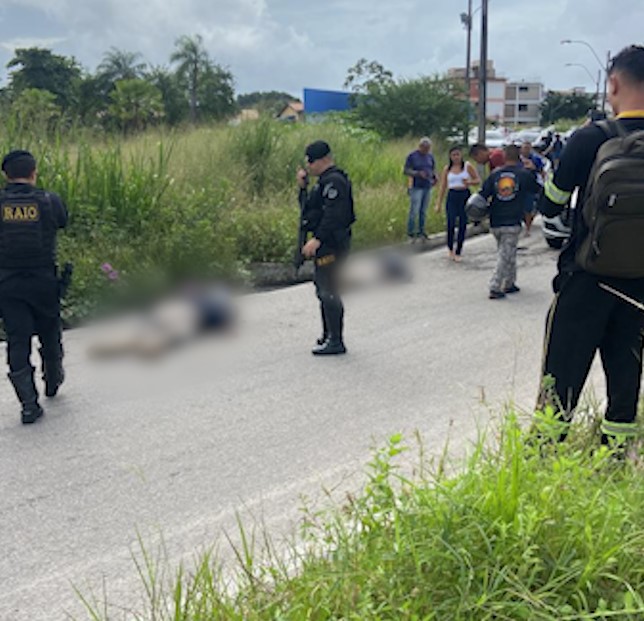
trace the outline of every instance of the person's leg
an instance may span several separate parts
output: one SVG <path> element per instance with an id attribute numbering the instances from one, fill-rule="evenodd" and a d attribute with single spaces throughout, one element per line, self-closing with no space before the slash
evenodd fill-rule
<path id="1" fill-rule="evenodd" d="M 471 193 L 467 190 L 459 191 L 457 206 L 457 211 L 456 218 L 458 226 L 458 233 L 456 251 L 456 256 L 461 256 L 466 235 L 467 217 L 465 210 L 465 205 Z"/>
<path id="2" fill-rule="evenodd" d="M 34 369 L 31 365 L 30 357 L 31 351 L 31 339 L 34 332 L 34 326 L 33 309 L 25 301 L 0 295 L 2 299 L 1 307 L 7 339 L 7 359 L 10 370 L 8 376 L 13 386 L 22 407 L 21 413 L 23 425 L 35 422 L 43 413 L 38 401 L 38 395 L 34 381 Z"/>
<path id="3" fill-rule="evenodd" d="M 423 237 L 427 237 L 425 229 L 426 215 L 427 210 L 430 196 L 431 192 L 431 188 L 427 188 L 422 190 L 419 212 L 419 235 Z"/>
<path id="4" fill-rule="evenodd" d="M 547 317 L 544 344 L 542 367 L 542 381 L 537 408 L 541 410 L 550 405 L 564 422 L 569 422 L 576 406 L 595 354 L 603 339 L 613 302 L 598 286 L 596 278 L 584 272 L 577 272 L 564 276 Z"/>
<path id="5" fill-rule="evenodd" d="M 321 312 L 326 321 L 328 332 L 328 339 L 318 347 L 313 349 L 313 355 L 340 354 L 347 352 L 343 340 L 343 329 L 344 307 L 339 292 L 339 272 L 341 260 L 333 255 L 316 258 L 315 283 L 317 296 L 320 302 Z"/>
<path id="6" fill-rule="evenodd" d="M 453 256 L 456 219 L 457 211 L 454 204 L 454 194 L 453 190 L 449 190 L 446 205 L 447 227 L 447 244 L 450 256 Z"/>
<path id="7" fill-rule="evenodd" d="M 503 297 L 501 289 L 502 285 L 504 265 L 501 253 L 501 242 L 503 234 L 503 230 L 500 226 L 490 229 L 497 242 L 497 259 L 494 272 L 489 283 L 490 295 L 495 294 L 501 294 L 495 297 Z"/>
<path id="8" fill-rule="evenodd" d="M 412 187 L 409 191 L 410 201 L 410 205 L 407 228 L 407 233 L 409 237 L 415 237 L 417 231 L 416 227 L 416 223 L 419 217 L 422 198 L 422 189 Z"/>
<path id="9" fill-rule="evenodd" d="M 54 317 L 46 316 L 40 314 L 36 316 L 35 329 L 41 344 L 40 354 L 42 363 L 42 368 L 43 378 L 45 382 L 45 396 L 52 397 L 56 395 L 59 387 L 64 382 L 63 355 L 61 322 L 58 316 Z"/>
<path id="10" fill-rule="evenodd" d="M 620 300 L 614 300 L 615 307 L 609 318 L 604 336 L 599 347 L 600 355 L 606 378 L 608 403 L 602 428 L 602 441 L 607 444 L 610 438 L 621 437 L 634 437 L 637 433 L 637 426 L 635 422 L 639 398 L 642 366 L 642 332 L 643 324 L 641 312 L 636 308 Z"/>
<path id="11" fill-rule="evenodd" d="M 503 286 L 504 291 L 511 289 L 515 286 L 517 271 L 517 254 L 518 242 L 521 230 L 520 226 L 514 227 L 507 227 L 504 237 L 504 255 L 506 259 L 505 274 L 505 282 Z"/>

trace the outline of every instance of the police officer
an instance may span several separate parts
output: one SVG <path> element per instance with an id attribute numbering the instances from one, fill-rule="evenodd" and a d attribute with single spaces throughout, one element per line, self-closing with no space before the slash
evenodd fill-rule
<path id="1" fill-rule="evenodd" d="M 37 170 L 35 158 L 28 151 L 12 151 L 2 160 L 2 170 L 8 183 L 0 193 L 0 313 L 3 317 L 7 341 L 7 355 L 10 371 L 9 376 L 22 407 L 22 424 L 33 423 L 43 414 L 34 380 L 34 369 L 31 364 L 31 337 L 35 334 L 39 337 L 45 393 L 49 397 L 55 396 L 63 380 L 60 308 L 56 261 L 56 229 L 64 228 L 67 222 L 67 211 L 61 199 L 55 194 L 36 189 Z"/>
<path id="2" fill-rule="evenodd" d="M 565 148 L 553 178 L 546 183 L 544 195 L 539 208 L 549 218 L 561 213 L 575 189 L 579 188 L 579 200 L 573 212 L 572 236 L 559 257 L 558 274 L 553 284 L 556 296 L 548 315 L 545 340 L 543 368 L 544 383 L 539 406 L 550 404 L 563 414 L 563 438 L 589 371 L 595 352 L 599 351 L 607 383 L 608 403 L 602 427 L 602 443 L 608 443 L 611 439 L 632 437 L 638 432 L 635 424 L 642 368 L 642 340 L 643 314 L 634 306 L 605 288 L 607 286 L 635 300 L 644 301 L 644 279 L 605 277 L 591 273 L 580 266 L 578 252 L 589 236 L 589 228 L 583 217 L 584 196 L 595 158 L 602 144 L 614 136 L 605 127 L 592 123 L 574 133 Z M 608 71 L 608 96 L 617 118 L 615 128 L 628 133 L 644 130 L 644 46 L 631 46 L 619 53 L 612 61 Z"/>
<path id="3" fill-rule="evenodd" d="M 303 256 L 315 259 L 315 275 L 314 280 L 322 317 L 323 333 L 312 353 L 316 355 L 334 355 L 346 353 L 343 337 L 343 324 L 344 308 L 339 293 L 339 271 L 344 259 L 349 252 L 351 236 L 351 226 L 355 221 L 351 182 L 347 175 L 334 164 L 329 145 L 321 140 L 307 146 L 305 151 L 307 172 L 319 178 L 311 192 L 307 194 L 308 173 L 301 168 L 297 174 L 297 182 L 304 199 L 303 222 L 307 230 L 313 234 L 301 249 Z"/>

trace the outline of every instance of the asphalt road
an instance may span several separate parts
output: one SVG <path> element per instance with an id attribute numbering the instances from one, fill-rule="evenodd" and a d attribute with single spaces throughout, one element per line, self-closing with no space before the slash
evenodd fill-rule
<path id="1" fill-rule="evenodd" d="M 371 274 L 358 267 L 352 279 L 364 283 L 346 295 L 346 357 L 316 359 L 308 353 L 319 331 L 317 308 L 311 283 L 241 298 L 240 325 L 236 336 L 205 341 L 151 364 L 132 360 L 99 364 L 88 359 L 86 348 L 102 335 L 101 327 L 85 328 L 65 333 L 67 381 L 56 400 L 46 402 L 46 417 L 36 425 L 22 427 L 14 394 L 3 373 L 0 384 L 0 621 L 56 621 L 69 617 L 86 618 L 73 587 L 111 601 L 138 610 L 141 592 L 132 557 L 139 535 L 154 553 L 162 534 L 170 566 L 221 539 L 222 528 L 234 533 L 236 510 L 247 520 L 260 519 L 275 533 L 285 532 L 297 513 L 302 493 L 323 504 L 322 484 L 341 490 L 355 486 L 372 447 L 382 445 L 391 434 L 421 432 L 427 452 L 440 454 L 448 437 L 453 451 L 460 452 L 509 401 L 528 411 L 537 392 L 544 320 L 549 303 L 556 258 L 536 229 L 531 238 L 521 238 L 518 282 L 521 292 L 504 300 L 487 300 L 487 283 L 495 260 L 494 241 L 488 236 L 467 241 L 462 264 L 449 262 L 443 249 L 413 256 L 414 282 L 402 286 L 375 285 Z M 111 619 L 128 617 L 114 610 Z"/>

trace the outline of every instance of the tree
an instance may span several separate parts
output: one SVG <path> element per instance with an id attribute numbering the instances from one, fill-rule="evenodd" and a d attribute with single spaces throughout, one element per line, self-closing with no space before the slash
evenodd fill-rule
<path id="1" fill-rule="evenodd" d="M 158 89 L 161 94 L 163 105 L 165 112 L 165 119 L 168 124 L 175 125 L 183 121 L 187 116 L 189 112 L 189 107 L 186 99 L 184 90 L 177 75 L 164 67 L 159 66 L 153 67 L 148 76 L 148 81 Z"/>
<path id="2" fill-rule="evenodd" d="M 161 94 L 155 86 L 142 79 L 127 79 L 116 82 L 115 88 L 111 95 L 112 103 L 109 107 L 110 114 L 124 131 L 138 131 L 143 129 L 152 122 L 160 120 L 163 116 L 163 106 Z"/>
<path id="3" fill-rule="evenodd" d="M 232 74 L 218 65 L 212 64 L 204 71 L 199 89 L 199 109 L 201 114 L 205 117 L 215 120 L 220 120 L 232 115 L 237 109 L 234 97 L 234 80 Z"/>
<path id="4" fill-rule="evenodd" d="M 33 88 L 29 88 L 21 91 L 11 104 L 11 115 L 15 122 L 18 128 L 31 130 L 35 133 L 41 133 L 50 129 L 52 123 L 54 123 L 61 117 L 61 109 L 56 103 L 56 95 L 46 90 Z"/>
<path id="5" fill-rule="evenodd" d="M 36 89 L 45 90 L 54 94 L 57 103 L 63 110 L 67 110 L 76 102 L 77 90 L 81 75 L 81 69 L 74 59 L 53 54 L 50 50 L 37 48 L 15 49 L 14 56 L 7 65 L 7 69 L 13 69 L 10 78 L 10 88 L 15 96 L 28 89 Z"/>
<path id="6" fill-rule="evenodd" d="M 367 94 L 357 95 L 356 106 L 353 113 L 360 124 L 387 137 L 401 137 L 408 134 L 449 136 L 458 132 L 462 134 L 467 118 L 467 106 L 461 85 L 453 81 L 437 77 L 426 77 L 418 79 L 387 83 L 370 90 Z"/>
<path id="7" fill-rule="evenodd" d="M 190 115 L 191 122 L 195 123 L 197 119 L 198 98 L 199 90 L 203 77 L 210 67 L 210 59 L 208 54 L 203 45 L 203 39 L 199 34 L 192 37 L 184 35 L 175 41 L 175 50 L 172 54 L 170 59 L 172 63 L 178 63 L 177 74 L 186 86 L 189 95 Z"/>
<path id="8" fill-rule="evenodd" d="M 355 93 L 365 93 L 390 85 L 394 83 L 393 75 L 391 71 L 385 69 L 383 65 L 376 61 L 368 61 L 364 58 L 360 58 L 354 66 L 348 69 L 347 76 L 343 85 L 344 88 L 349 88 Z"/>
<path id="9" fill-rule="evenodd" d="M 111 47 L 109 51 L 104 54 L 103 59 L 97 68 L 97 75 L 104 78 L 111 83 L 122 80 L 142 78 L 146 70 L 147 64 L 139 60 L 143 57 L 137 52 L 128 52 Z"/>
<path id="10" fill-rule="evenodd" d="M 545 99 L 540 108 L 541 112 L 541 120 L 542 124 L 550 124 L 562 119 L 578 119 L 586 115 L 590 109 L 596 108 L 595 95 L 582 93 L 568 93 L 553 91 L 549 91 Z"/>

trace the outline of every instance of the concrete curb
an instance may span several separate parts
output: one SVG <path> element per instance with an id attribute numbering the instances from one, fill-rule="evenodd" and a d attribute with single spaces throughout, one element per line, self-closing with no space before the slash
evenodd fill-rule
<path id="1" fill-rule="evenodd" d="M 252 286 L 258 288 L 274 288 L 291 286 L 312 280 L 314 270 L 312 261 L 307 261 L 300 269 L 296 275 L 293 266 L 283 263 L 272 262 L 258 263 L 251 263 L 248 267 L 251 277 Z M 356 252 L 352 256 L 356 258 L 373 254 L 378 251 L 395 251 L 404 254 L 413 254 L 431 251 L 446 245 L 446 232 L 440 232 L 429 236 L 426 240 L 414 243 L 404 243 Z M 468 224 L 466 232 L 466 239 L 489 233 L 489 223 L 485 221 L 476 225 Z"/>

